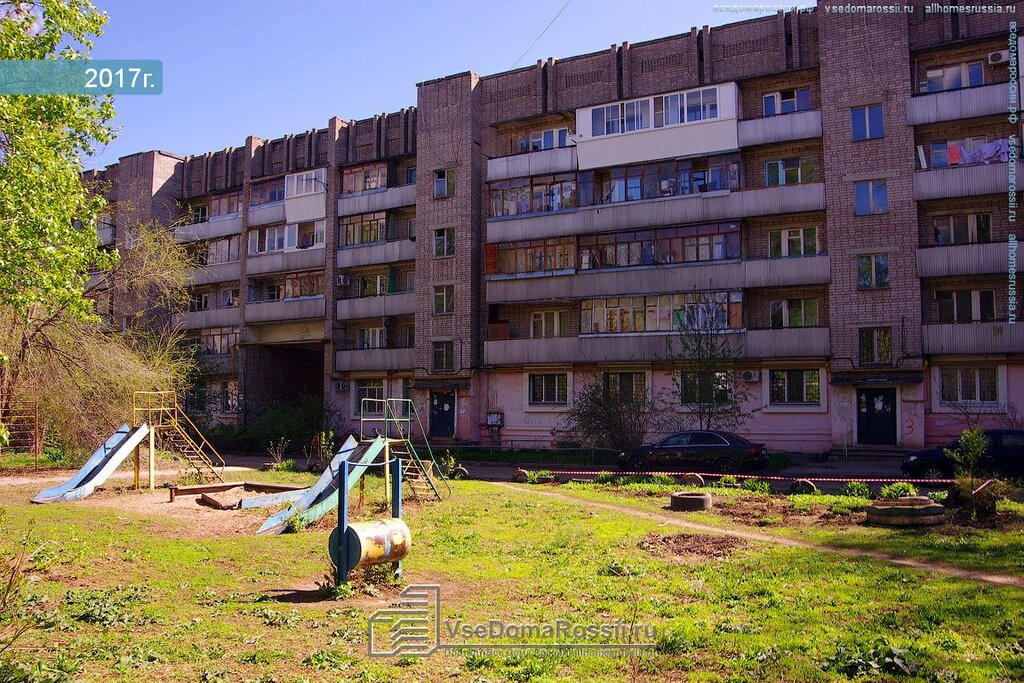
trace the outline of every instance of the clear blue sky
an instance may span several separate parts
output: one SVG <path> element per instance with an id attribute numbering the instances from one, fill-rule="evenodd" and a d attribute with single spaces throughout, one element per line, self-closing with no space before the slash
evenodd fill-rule
<path id="1" fill-rule="evenodd" d="M 93 0 L 110 18 L 92 56 L 98 59 L 161 59 L 164 67 L 164 92 L 157 96 L 121 96 L 116 99 L 118 138 L 84 163 L 87 168 L 103 167 L 139 150 L 160 149 L 184 155 L 242 145 L 250 133 L 267 139 L 324 126 L 331 116 L 358 119 L 416 104 L 416 82 L 469 70 L 485 75 L 510 69 L 525 51 L 518 67 L 552 56 L 560 58 L 609 48 L 612 43 L 635 42 L 689 31 L 691 26 L 716 25 L 752 18 L 759 14 L 725 14 L 712 11 L 712 2 L 669 0 L 573 0 L 534 46 L 526 51 L 563 5 L 565 0 L 518 0 L 500 4 L 491 0 L 400 0 L 380 3 L 348 0 L 219 0 Z"/>

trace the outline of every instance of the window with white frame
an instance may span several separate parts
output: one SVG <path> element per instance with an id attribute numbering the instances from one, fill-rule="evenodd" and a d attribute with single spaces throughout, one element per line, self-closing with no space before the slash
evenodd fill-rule
<path id="1" fill-rule="evenodd" d="M 789 89 L 763 95 L 763 113 L 764 117 L 800 111 L 811 110 L 811 92 L 809 87 Z"/>
<path id="2" fill-rule="evenodd" d="M 448 227 L 444 228 L 438 228 L 434 230 L 434 257 L 444 257 L 453 256 L 455 251 L 454 243 L 455 231 L 454 227 Z"/>
<path id="3" fill-rule="evenodd" d="M 567 398 L 568 374 L 564 373 L 530 373 L 528 377 L 529 389 L 529 405 L 567 405 Z"/>
<path id="4" fill-rule="evenodd" d="M 818 300 L 814 298 L 806 298 L 802 299 L 773 300 L 770 305 L 770 322 L 772 328 L 806 327 L 819 325 L 818 308 Z"/>
<path id="5" fill-rule="evenodd" d="M 297 248 L 304 249 L 312 247 L 323 246 L 325 242 L 325 221 L 322 220 L 299 223 L 295 226 L 297 233 Z"/>
<path id="6" fill-rule="evenodd" d="M 212 240 L 206 244 L 206 250 L 205 259 L 206 265 L 215 265 L 223 263 L 233 262 L 239 260 L 239 242 L 240 238 L 236 235 L 224 239 Z"/>
<path id="7" fill-rule="evenodd" d="M 890 283 L 889 264 L 888 254 L 867 254 L 858 256 L 857 261 L 857 283 L 858 289 L 879 289 L 888 288 Z"/>
<path id="8" fill-rule="evenodd" d="M 364 328 L 359 328 L 357 332 L 357 341 L 359 349 L 381 349 L 386 347 L 386 336 L 384 327 L 366 327 Z"/>
<path id="9" fill-rule="evenodd" d="M 434 172 L 434 198 L 444 198 L 454 196 L 456 188 L 455 169 L 441 169 Z"/>
<path id="10" fill-rule="evenodd" d="M 820 386 L 820 373 L 818 369 L 774 369 L 769 371 L 769 397 L 770 403 L 784 405 L 789 404 L 816 405 L 821 403 Z"/>
<path id="11" fill-rule="evenodd" d="M 955 323 L 990 322 L 995 319 L 995 292 L 991 290 L 979 290 L 961 289 L 959 290 L 940 290 L 935 293 L 938 321 L 942 323 Z"/>
<path id="12" fill-rule="evenodd" d="M 991 220 L 991 214 L 965 214 L 935 217 L 934 221 L 935 239 L 937 245 L 944 245 L 978 243 L 987 243 L 992 241 Z"/>
<path id="13" fill-rule="evenodd" d="M 693 370 L 685 370 L 680 373 L 680 396 L 682 404 L 692 406 L 701 404 L 708 405 L 723 405 L 729 403 L 732 390 L 732 383 L 729 372 L 716 371 L 708 372 Z"/>
<path id="14" fill-rule="evenodd" d="M 326 169 L 321 168 L 286 176 L 285 193 L 285 198 L 297 197 L 312 194 L 326 192 Z"/>
<path id="15" fill-rule="evenodd" d="M 852 141 L 858 141 L 880 138 L 884 137 L 883 109 L 881 105 L 868 105 L 870 106 L 855 107 L 851 108 L 851 119 Z"/>
<path id="16" fill-rule="evenodd" d="M 859 360 L 862 365 L 884 365 L 892 363 L 892 328 L 888 327 L 859 328 Z"/>
<path id="17" fill-rule="evenodd" d="M 530 336 L 535 339 L 542 338 L 552 338 L 566 335 L 568 326 L 568 311 L 538 311 L 531 314 L 531 321 Z"/>
<path id="18" fill-rule="evenodd" d="M 922 85 L 921 91 L 932 93 L 984 85 L 984 66 L 981 61 L 977 61 L 926 69 L 926 80 Z"/>
<path id="19" fill-rule="evenodd" d="M 538 151 L 556 148 L 564 147 L 568 144 L 569 128 L 555 128 L 539 131 L 535 131 L 530 134 L 529 143 L 530 151 Z"/>
<path id="20" fill-rule="evenodd" d="M 642 403 L 646 401 L 647 393 L 647 380 L 645 372 L 605 372 L 603 379 L 605 393 L 609 398 L 623 402 Z"/>
<path id="21" fill-rule="evenodd" d="M 449 314 L 454 313 L 454 285 L 440 285 L 434 287 L 434 314 Z"/>
<path id="22" fill-rule="evenodd" d="M 813 157 L 795 157 L 784 159 L 772 160 L 765 162 L 765 186 L 772 186 L 791 185 L 814 182 L 816 178 L 815 167 L 815 161 Z"/>
<path id="23" fill-rule="evenodd" d="M 383 414 L 383 401 L 385 398 L 384 378 L 366 378 L 355 380 L 355 389 L 354 393 L 355 407 L 356 412 L 362 410 L 364 414 Z M 366 404 L 363 403 L 363 399 L 367 399 Z"/>
<path id="24" fill-rule="evenodd" d="M 998 403 L 999 399 L 998 372 L 996 366 L 984 366 L 980 367 L 942 367 L 939 371 L 941 402 L 945 404 L 972 403 Z"/>
<path id="25" fill-rule="evenodd" d="M 865 215 L 883 213 L 888 212 L 887 189 L 887 184 L 885 180 L 871 180 L 867 181 L 854 182 L 855 205 L 855 215 L 861 216 Z"/>
<path id="26" fill-rule="evenodd" d="M 590 110 L 592 137 L 611 135 L 713 119 L 719 116 L 717 88 L 711 87 L 595 107 Z"/>
<path id="27" fill-rule="evenodd" d="M 432 343 L 432 368 L 436 371 L 450 371 L 454 369 L 454 341 L 436 341 Z"/>
<path id="28" fill-rule="evenodd" d="M 249 232 L 248 254 L 252 255 L 294 248 L 296 244 L 297 234 L 297 225 L 281 225 L 264 228 L 254 229 Z"/>
<path id="29" fill-rule="evenodd" d="M 793 228 L 769 231 L 769 258 L 810 256 L 819 254 L 818 233 L 817 228 L 811 227 L 809 228 Z"/>

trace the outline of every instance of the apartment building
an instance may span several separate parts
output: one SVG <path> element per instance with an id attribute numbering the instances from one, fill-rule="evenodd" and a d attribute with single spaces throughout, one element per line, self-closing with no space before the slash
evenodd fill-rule
<path id="1" fill-rule="evenodd" d="M 183 159 L 157 151 L 130 156 L 90 177 L 109 181 L 117 218 L 101 238 L 113 244 L 137 214 L 119 210 L 129 195 L 206 258 L 195 275 L 192 307 L 173 322 L 197 338 L 220 419 L 251 420 L 276 403 L 309 394 L 324 397 L 344 429 L 355 427 L 361 398 L 412 397 L 431 437 L 523 445 L 572 440 L 561 425 L 575 389 L 597 378 L 611 390 L 636 395 L 686 390 L 687 375 L 668 359 L 668 341 L 682 325 L 710 312 L 728 326 L 744 356 L 739 381 L 753 398 L 742 432 L 775 448 L 814 452 L 852 445 L 913 447 L 946 441 L 963 427 L 965 412 L 998 422 L 1012 403 L 1024 410 L 1024 327 L 1011 323 L 1009 236 L 1017 231 L 1008 192 L 1022 128 L 1008 117 L 1012 89 L 1007 14 L 925 13 L 846 14 L 826 12 L 823 2 L 815 11 L 786 13 L 556 60 L 490 76 L 466 72 L 419 83 L 416 107 L 359 121 L 331 119 L 325 128 Z"/>

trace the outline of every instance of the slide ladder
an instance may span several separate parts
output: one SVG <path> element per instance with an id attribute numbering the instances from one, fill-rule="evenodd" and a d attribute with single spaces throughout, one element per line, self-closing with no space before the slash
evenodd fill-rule
<path id="1" fill-rule="evenodd" d="M 451 496 L 452 489 L 437 464 L 414 403 L 411 399 L 397 398 L 379 399 L 363 398 L 360 407 L 360 440 L 365 441 L 381 436 L 387 437 L 390 456 L 401 459 L 403 481 L 408 482 L 414 496 L 418 499 L 435 498 L 439 501 Z M 427 458 L 422 458 L 413 443 L 412 426 L 414 419 L 423 437 L 423 445 Z"/>
<path id="2" fill-rule="evenodd" d="M 225 461 L 181 408 L 173 391 L 156 391 L 152 392 L 135 392 L 133 399 L 133 411 L 136 424 L 144 422 L 150 425 L 163 447 L 181 460 L 204 482 L 224 482 L 222 475 L 225 465 Z"/>

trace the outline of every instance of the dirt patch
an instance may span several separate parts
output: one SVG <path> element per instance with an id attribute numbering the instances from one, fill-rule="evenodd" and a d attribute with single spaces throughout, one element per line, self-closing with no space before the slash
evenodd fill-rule
<path id="1" fill-rule="evenodd" d="M 740 523 L 751 526 L 771 527 L 784 526 L 792 527 L 811 526 L 821 527 L 825 526 L 842 527 L 854 525 L 863 520 L 863 514 L 858 512 L 846 515 L 838 515 L 830 511 L 828 505 L 813 505 L 807 510 L 798 509 L 788 500 L 781 498 L 750 495 L 752 496 L 714 497 L 714 509 L 722 515 Z"/>
<path id="2" fill-rule="evenodd" d="M 668 556 L 681 561 L 692 561 L 704 559 L 723 559 L 732 554 L 735 550 L 747 546 L 747 541 L 743 539 L 729 536 L 715 536 L 711 535 L 682 533 L 674 535 L 649 534 L 639 541 L 639 547 L 653 554 L 661 556 Z"/>
<path id="3" fill-rule="evenodd" d="M 131 490 L 107 489 L 74 504 L 116 510 L 124 513 L 149 517 L 153 524 L 151 528 L 154 533 L 167 537 L 182 539 L 208 539 L 254 534 L 262 522 L 273 510 L 260 510 L 258 514 L 241 510 L 215 510 L 200 504 L 197 496 L 180 496 L 173 503 L 169 502 L 169 493 L 166 489 L 154 492 L 135 492 Z"/>

